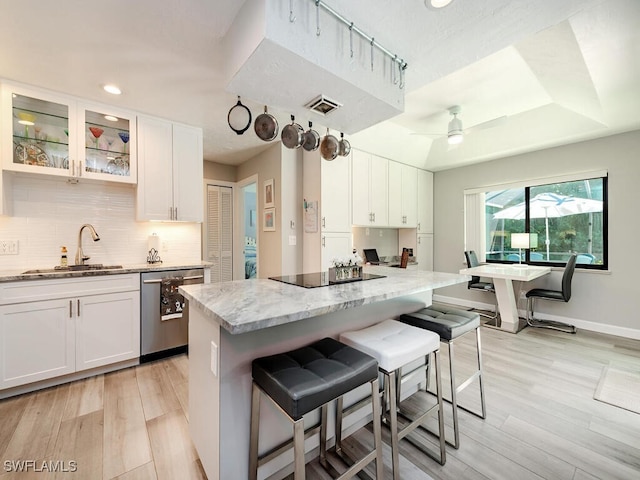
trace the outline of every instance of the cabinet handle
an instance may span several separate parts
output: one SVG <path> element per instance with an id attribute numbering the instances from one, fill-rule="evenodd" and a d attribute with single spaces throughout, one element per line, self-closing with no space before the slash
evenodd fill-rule
<path id="1" fill-rule="evenodd" d="M 82 161 L 78 161 L 78 172 L 77 176 L 80 177 L 82 176 L 82 172 L 83 168 L 82 165 Z"/>
<path id="2" fill-rule="evenodd" d="M 178 210 L 176 206 L 174 209 L 175 213 L 174 218 L 174 220 L 178 220 Z"/>
<path id="3" fill-rule="evenodd" d="M 69 318 L 72 318 L 72 300 L 69 300 Z"/>
<path id="4" fill-rule="evenodd" d="M 170 207 L 170 220 L 173 220 L 173 207 Z"/>
<path id="5" fill-rule="evenodd" d="M 322 219 L 321 224 L 322 222 L 322 226 L 323 228 L 326 227 L 325 217 L 323 215 Z"/>
<path id="6" fill-rule="evenodd" d="M 421 244 L 421 239 L 422 238 L 418 237 L 418 244 Z"/>
<path id="7" fill-rule="evenodd" d="M 375 212 L 371 215 L 373 215 L 373 221 L 375 224 L 376 219 L 375 221 L 375 214 L 376 216 Z"/>
<path id="8" fill-rule="evenodd" d="M 417 229 L 420 230 L 421 230 L 421 225 L 419 222 L 417 225 Z"/>
<path id="9" fill-rule="evenodd" d="M 325 236 L 323 236 L 322 239 L 322 246 L 325 247 Z"/>
<path id="10" fill-rule="evenodd" d="M 81 300 L 77 299 L 77 315 L 80 316 L 80 301 Z"/>

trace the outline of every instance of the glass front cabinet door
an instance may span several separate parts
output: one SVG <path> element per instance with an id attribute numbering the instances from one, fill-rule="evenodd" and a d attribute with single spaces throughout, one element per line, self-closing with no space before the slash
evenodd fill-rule
<path id="1" fill-rule="evenodd" d="M 90 105 L 67 96 L 5 84 L 2 88 L 2 108 L 3 142 L 3 169 L 8 170 L 68 177 L 72 182 L 83 178 L 136 184 L 135 139 L 135 116 L 128 112 L 116 111 L 107 106 Z"/>

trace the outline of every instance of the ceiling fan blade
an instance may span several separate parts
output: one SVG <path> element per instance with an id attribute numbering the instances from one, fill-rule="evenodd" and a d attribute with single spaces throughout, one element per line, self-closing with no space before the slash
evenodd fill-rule
<path id="1" fill-rule="evenodd" d="M 508 115 L 502 115 L 504 116 L 497 117 L 493 119 L 486 121 L 464 129 L 464 133 L 468 133 L 472 131 L 493 128 L 505 125 L 508 120 Z"/>
<path id="2" fill-rule="evenodd" d="M 446 133 L 437 133 L 419 132 L 410 132 L 410 135 L 424 136 L 428 136 L 436 138 L 440 137 L 445 136 L 448 134 Z"/>

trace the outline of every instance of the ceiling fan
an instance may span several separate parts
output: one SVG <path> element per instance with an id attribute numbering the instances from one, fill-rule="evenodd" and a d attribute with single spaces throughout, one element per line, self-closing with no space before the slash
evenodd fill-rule
<path id="1" fill-rule="evenodd" d="M 508 117 L 505 115 L 475 125 L 465 129 L 463 129 L 462 120 L 458 116 L 461 111 L 461 107 L 458 105 L 454 105 L 447 109 L 453 117 L 448 124 L 448 128 L 446 133 L 425 133 L 415 132 L 411 134 L 422 135 L 438 137 L 447 136 L 448 145 L 458 145 L 463 142 L 464 136 L 472 131 L 496 127 L 505 124 Z"/>

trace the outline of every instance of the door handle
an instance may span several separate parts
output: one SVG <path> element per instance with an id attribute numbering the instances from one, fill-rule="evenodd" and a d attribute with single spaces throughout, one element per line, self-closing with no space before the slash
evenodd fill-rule
<path id="1" fill-rule="evenodd" d="M 322 239 L 322 246 L 325 247 L 325 236 L 323 236 Z"/>

